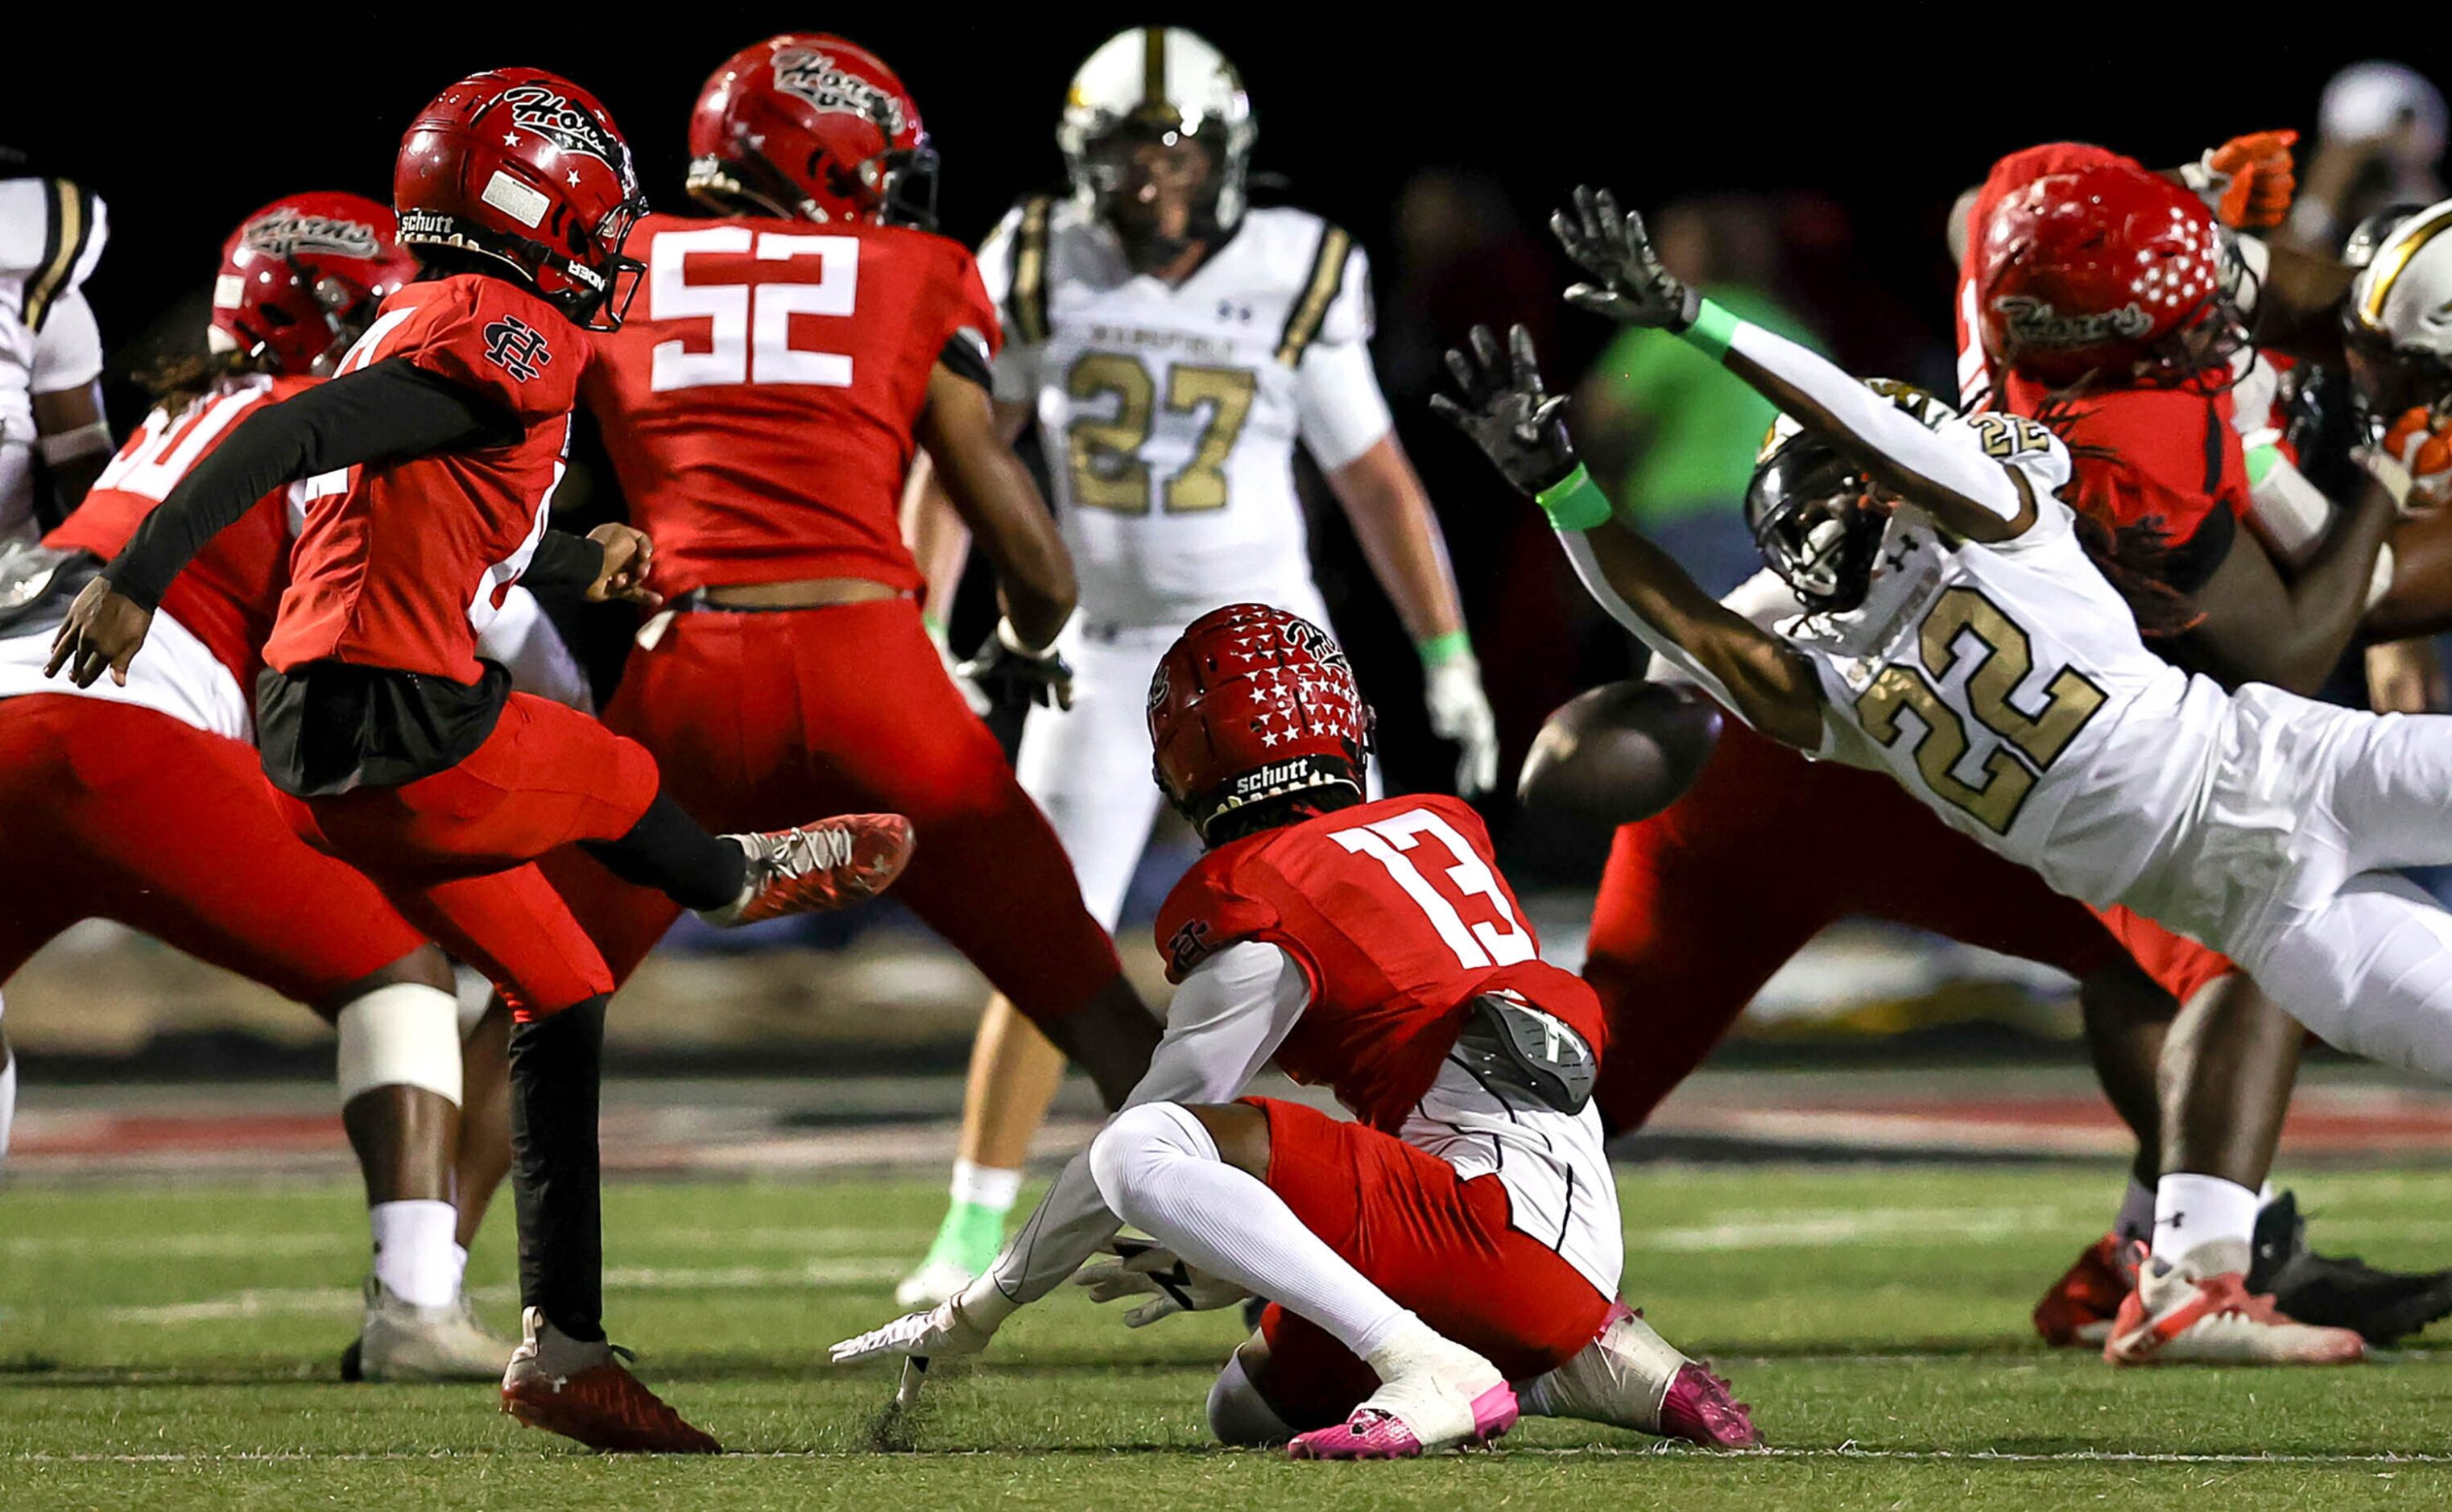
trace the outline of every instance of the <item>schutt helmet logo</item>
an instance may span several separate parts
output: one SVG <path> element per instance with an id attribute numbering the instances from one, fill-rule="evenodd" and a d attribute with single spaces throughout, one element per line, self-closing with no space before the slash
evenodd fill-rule
<path id="1" fill-rule="evenodd" d="M 543 333 L 514 317 L 504 316 L 484 327 L 487 358 L 503 367 L 522 383 L 533 378 L 553 360 Z"/>
<path id="2" fill-rule="evenodd" d="M 776 88 L 810 103 L 818 110 L 854 113 L 877 123 L 890 138 L 900 133 L 905 125 L 901 101 L 866 79 L 842 69 L 831 55 L 804 49 L 786 49 L 774 55 L 773 64 Z"/>
<path id="3" fill-rule="evenodd" d="M 515 86 L 501 97 L 501 103 L 509 108 L 513 126 L 543 137 L 564 150 L 595 157 L 612 168 L 627 185 L 632 174 L 626 151 L 593 114 L 572 104 L 566 97 L 541 85 Z"/>
<path id="4" fill-rule="evenodd" d="M 381 249 L 375 230 L 365 223 L 334 217 L 306 214 L 286 206 L 274 210 L 247 224 L 240 232 L 243 246 L 275 257 L 287 257 L 303 252 L 373 259 Z"/>
<path id="5" fill-rule="evenodd" d="M 2087 346 L 2113 338 L 2133 338 L 2146 335 L 2152 328 L 2152 320 L 2134 301 L 2110 311 L 2088 315 L 2061 315 L 2050 304 L 2026 296 L 2003 296 L 1994 300 L 1994 307 L 2007 317 L 2011 334 L 2019 342 L 2045 346 Z"/>

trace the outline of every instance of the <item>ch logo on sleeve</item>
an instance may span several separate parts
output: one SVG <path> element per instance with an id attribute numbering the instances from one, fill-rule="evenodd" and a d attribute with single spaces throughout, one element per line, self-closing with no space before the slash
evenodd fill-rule
<path id="1" fill-rule="evenodd" d="M 484 327 L 484 334 L 486 344 L 486 357 L 524 383 L 535 377 L 553 361 L 544 337 L 540 331 L 515 317 L 504 316 Z"/>

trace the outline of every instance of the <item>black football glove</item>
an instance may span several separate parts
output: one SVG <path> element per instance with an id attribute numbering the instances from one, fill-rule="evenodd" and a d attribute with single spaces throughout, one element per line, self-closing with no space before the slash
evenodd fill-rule
<path id="1" fill-rule="evenodd" d="M 1620 210 L 1611 191 L 1579 185 L 1573 192 L 1573 210 L 1554 212 L 1550 225 L 1568 256 L 1590 275 L 1591 282 L 1578 282 L 1564 292 L 1569 303 L 1626 324 L 1683 332 L 1699 313 L 1700 296 L 1661 266 L 1639 213 Z"/>
<path id="2" fill-rule="evenodd" d="M 1052 644 L 1037 651 L 1025 646 L 1007 620 L 1000 619 L 994 634 L 972 658 L 957 665 L 957 674 L 979 688 L 993 705 L 1022 710 L 1034 705 L 1069 710 L 1073 700 L 1073 670 Z"/>
<path id="3" fill-rule="evenodd" d="M 1430 406 L 1472 440 L 1516 489 L 1532 496 L 1570 476 L 1579 462 L 1560 412 L 1568 399 L 1545 394 L 1532 340 L 1521 324 L 1511 327 L 1509 354 L 1501 355 L 1496 339 L 1487 327 L 1476 325 L 1470 334 L 1471 352 L 1452 349 L 1445 355 L 1448 366 L 1464 397 L 1463 404 L 1444 394 L 1432 395 Z"/>

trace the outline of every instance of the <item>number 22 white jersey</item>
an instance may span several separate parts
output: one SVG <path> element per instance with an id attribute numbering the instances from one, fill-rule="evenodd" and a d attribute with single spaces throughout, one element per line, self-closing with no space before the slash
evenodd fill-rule
<path id="1" fill-rule="evenodd" d="M 1004 313 L 1007 343 L 995 366 L 996 398 L 1034 407 L 1047 456 L 1056 506 L 1078 574 L 1083 620 L 1116 626 L 1179 626 L 1210 608 L 1238 600 L 1279 602 L 1309 588 L 1307 533 L 1294 481 L 1293 446 L 1299 438 L 1325 470 L 1335 470 L 1386 437 L 1392 422 L 1369 364 L 1371 317 L 1367 258 L 1343 231 L 1296 208 L 1258 208 L 1179 286 L 1130 270 L 1114 237 L 1076 202 L 1032 198 L 1016 206 L 980 248 L 980 276 Z"/>
<path id="2" fill-rule="evenodd" d="M 1921 515 L 1903 509 L 1892 522 L 1865 603 L 1849 613 L 1796 616 L 1777 628 L 1811 660 L 1829 702 L 1822 756 L 1888 771 L 1951 826 L 2043 875 L 2056 890 L 2101 906 L 2120 900 L 2169 848 L 2215 783 L 2232 699 L 2219 685 L 2178 669 L 2144 645 L 2131 611 L 2080 545 L 2071 510 L 2056 495 L 2070 478 L 2070 459 L 2060 441 L 2035 422 L 1994 414 L 1950 415 L 1933 427 L 2026 477 L 2036 502 L 2036 521 L 2022 537 L 1987 545 L 1943 538 Z M 2201 921 L 2166 917 L 2178 929 Z"/>

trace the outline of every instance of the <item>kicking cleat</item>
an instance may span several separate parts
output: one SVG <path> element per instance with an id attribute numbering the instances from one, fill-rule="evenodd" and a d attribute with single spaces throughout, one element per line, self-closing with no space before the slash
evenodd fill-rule
<path id="1" fill-rule="evenodd" d="M 1371 1362 L 1381 1376 L 1381 1385 L 1355 1407 L 1344 1424 L 1296 1435 L 1287 1446 L 1293 1458 L 1315 1460 L 1368 1460 L 1412 1458 L 1454 1447 L 1485 1443 L 1509 1430 L 1520 1416 L 1516 1396 L 1497 1369 L 1481 1356 L 1441 1338 L 1407 1351 L 1409 1358 L 1389 1359 L 1393 1351 L 1380 1351 Z"/>
<path id="2" fill-rule="evenodd" d="M 870 899 L 884 892 L 905 868 L 917 842 L 909 820 L 900 815 L 844 815 L 786 831 L 729 835 L 750 856 L 749 875 L 742 896 L 723 908 L 700 911 L 702 917 L 719 926 L 745 925 L 789 914 L 840 910 Z"/>
<path id="3" fill-rule="evenodd" d="M 524 1337 L 502 1379 L 503 1409 L 526 1426 L 546 1430 L 607 1452 L 719 1453 L 720 1445 L 712 1437 L 686 1423 L 625 1369 L 609 1342 L 580 1343 L 563 1336 L 532 1306 L 524 1312 Z"/>
<path id="4" fill-rule="evenodd" d="M 513 1352 L 513 1344 L 484 1328 L 465 1293 L 451 1305 L 428 1307 L 412 1305 L 395 1296 L 374 1276 L 364 1284 L 366 1308 L 361 1334 L 343 1353 L 341 1375 L 346 1382 L 433 1382 L 493 1381 L 501 1376 Z"/>
<path id="5" fill-rule="evenodd" d="M 1746 1404 L 1733 1400 L 1727 1383 L 1668 1344 L 1632 1308 L 1615 1303 L 1594 1340 L 1568 1363 L 1517 1388 L 1525 1414 L 1595 1422 L 1716 1448 L 1751 1448 L 1762 1443 Z"/>
<path id="6" fill-rule="evenodd" d="M 2031 1315 L 2035 1328 L 2047 1345 L 2057 1347 L 2079 1345 L 2099 1347 L 2106 1342 L 2122 1302 L 2134 1287 L 2135 1268 L 2124 1253 L 2125 1247 L 2118 1234 L 2107 1233 L 2085 1249 L 2037 1305 Z"/>
<path id="7" fill-rule="evenodd" d="M 2294 1193 L 2284 1191 L 2259 1212 L 2254 1236 L 2254 1258 L 2245 1283 L 2251 1291 L 2269 1293 L 2284 1313 L 2305 1324 L 2356 1330 L 2371 1346 L 2387 1346 L 2452 1312 L 2452 1270 L 2424 1273 L 2397 1272 L 2370 1267 L 2355 1256 L 2329 1257 L 2307 1248 L 2304 1220 L 2298 1214 Z"/>
<path id="8" fill-rule="evenodd" d="M 2117 1366 L 2165 1364 L 2260 1365 L 2334 1365 L 2353 1363 L 2363 1357 L 2364 1344 L 2354 1330 L 2304 1325 L 2279 1310 L 2271 1297 L 2253 1294 L 2246 1287 L 2243 1270 L 2225 1266 L 2226 1254 L 2201 1261 L 2206 1250 L 2240 1250 L 2235 1241 L 2203 1246 L 2177 1264 L 2150 1255 L 2141 1267 L 2137 1289 L 2123 1303 L 2104 1349 L 2105 1359 Z"/>

